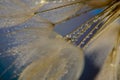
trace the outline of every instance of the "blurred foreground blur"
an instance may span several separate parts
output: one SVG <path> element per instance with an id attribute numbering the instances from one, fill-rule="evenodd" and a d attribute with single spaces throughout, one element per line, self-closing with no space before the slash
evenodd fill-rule
<path id="1" fill-rule="evenodd" d="M 52 0 L 20 0 L 1 0 L 0 3 L 0 80 L 120 80 L 120 40 L 120 1 L 106 0 L 106 2 L 104 5 L 99 5 L 95 7 L 94 2 L 96 0 L 91 0 L 91 2 L 87 1 L 80 0 L 70 1 L 62 0 L 64 1 Z M 98 3 L 103 4 L 102 2 Z"/>

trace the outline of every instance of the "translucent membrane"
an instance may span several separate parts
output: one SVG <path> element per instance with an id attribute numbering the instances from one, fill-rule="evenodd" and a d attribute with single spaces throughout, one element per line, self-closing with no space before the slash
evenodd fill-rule
<path id="1" fill-rule="evenodd" d="M 14 0 L 8 1 L 10 0 L 3 0 L 5 1 L 1 1 L 0 18 L 1 16 L 0 25 L 0 30 L 2 34 L 0 36 L 1 39 L 0 44 L 1 54 L 0 56 L 2 60 L 0 62 L 1 64 L 7 62 L 9 62 L 3 67 L 3 71 L 0 74 L 0 78 L 4 79 L 5 80 L 11 80 L 16 78 L 20 76 L 20 79 L 27 79 L 31 78 L 31 80 L 38 77 L 42 79 L 46 78 L 53 79 L 59 79 L 64 80 L 62 79 L 76 80 L 80 77 L 83 67 L 83 62 L 84 64 L 82 50 L 77 48 L 63 40 L 55 39 L 59 35 L 55 33 L 52 30 L 54 26 L 53 23 L 56 23 L 64 20 L 72 15 L 79 10 L 82 5 L 83 7 L 83 4 L 76 4 L 79 2 L 75 1 L 71 1 L 73 2 L 67 1 L 55 4 L 53 3 L 46 3 L 46 5 L 51 6 L 51 7 L 47 9 L 44 6 L 41 10 L 40 8 L 44 3 L 44 1 L 42 2 L 38 0 L 26 0 L 18 1 Z M 52 12 L 48 15 L 47 11 L 52 11 L 52 9 L 57 13 L 61 12 L 61 15 L 57 14 L 57 15 Z M 27 74 L 25 74 L 32 70 L 33 70 L 35 75 L 32 76 L 33 73 Z M 53 18 L 44 17 L 44 16 L 48 16 L 52 15 Z M 38 66 L 40 66 L 36 69 L 39 71 L 34 70 L 35 68 L 33 67 Z M 41 75 L 45 75 L 46 76 L 41 76 Z M 43 14 L 41 13 L 46 12 Z M 45 65 L 46 67 L 43 66 Z M 53 70 L 56 69 L 58 70 Z"/>
<path id="2" fill-rule="evenodd" d="M 18 16 L 18 15 L 22 15 L 26 13 L 33 14 L 29 12 L 31 12 L 36 10 L 40 8 L 41 5 L 43 5 L 43 3 L 41 3 L 41 0 L 1 0 L 0 3 L 1 3 L 0 8 L 0 16 L 5 16 L 3 17 L 11 16 L 15 17 L 15 15 Z"/>
<path id="3" fill-rule="evenodd" d="M 60 38 L 57 37 L 61 37 L 53 31 L 54 24 L 59 24 L 59 23 L 70 19 L 72 15 L 78 11 L 82 8 L 88 10 L 88 8 L 92 9 L 86 4 L 84 6 L 84 2 L 80 3 L 82 2 L 78 0 L 74 1 L 67 1 L 63 2 L 59 1 L 57 1 L 61 3 L 56 3 L 57 0 L 53 1 L 47 0 L 49 1 L 37 0 L 20 0 L 22 1 L 16 0 L 3 0 L 1 1 L 0 10 L 0 29 L 2 33 L 0 36 L 0 47 L 1 50 L 0 55 L 1 58 L 0 62 L 3 63 L 10 61 L 9 64 L 4 65 L 2 68 L 4 68 L 3 72 L 0 73 L 0 78 L 4 79 L 5 80 L 11 80 L 16 78 L 19 77 L 19 80 L 35 80 L 39 78 L 41 80 L 47 79 L 48 80 L 78 80 L 81 74 L 83 67 L 84 62 L 83 57 L 84 59 L 82 50 L 72 45 Z M 88 48 L 88 50 L 86 50 L 86 53 L 90 53 Z M 40 7 L 44 4 L 45 4 L 42 8 Z M 93 43 L 93 46 L 97 45 Z M 97 47 L 94 48 L 94 49 L 90 46 L 93 50 Z"/>
<path id="4" fill-rule="evenodd" d="M 64 80 L 62 79 L 76 80 L 78 79 L 82 71 L 83 67 L 83 55 L 82 50 L 73 46 L 61 39 L 55 37 L 60 36 L 52 31 L 53 25 L 45 20 L 36 15 L 24 23 L 18 26 L 5 29 L 4 34 L 0 36 L 1 37 L 7 38 L 7 40 L 2 42 L 1 40 L 0 44 L 2 45 L 1 48 L 3 51 L 0 57 L 3 58 L 4 58 L 4 63 L 6 58 L 12 58 L 14 59 L 13 62 L 6 65 L 6 69 L 0 74 L 0 77 L 4 79 L 5 80 L 11 80 L 19 76 L 20 76 L 20 80 L 22 79 L 33 80 L 40 78 L 40 80 L 44 79 L 43 80 L 48 78 L 48 80 L 55 79 L 59 79 Z M 14 69 L 11 72 L 10 76 L 9 74 L 8 76 L 10 69 Z M 5 79 L 5 75 L 8 75 L 6 78 Z M 15 58 L 15 59 L 13 58 L 14 56 Z M 8 47 L 7 49 L 5 48 Z M 29 71 L 29 75 L 28 73 Z"/>
<path id="5" fill-rule="evenodd" d="M 22 72 L 19 80 L 29 79 L 30 80 L 38 80 L 36 79 L 42 80 L 46 80 L 44 79 L 51 80 L 68 80 L 66 79 L 73 80 L 78 80 L 78 79 L 80 76 L 82 70 L 83 64 L 83 56 L 81 55 L 82 53 L 77 47 L 77 49 L 74 47 L 68 44 L 65 44 L 67 43 L 60 40 L 55 40 L 49 41 L 51 40 L 47 41 L 48 42 L 44 44 L 40 44 L 39 46 L 39 50 L 38 55 L 39 53 L 40 58 L 33 62 L 29 65 L 28 65 L 26 69 Z M 57 45 L 52 45 L 55 44 Z M 64 43 L 64 48 L 63 46 Z"/>
<path id="6" fill-rule="evenodd" d="M 59 22 L 69 17 L 79 10 L 83 5 L 83 3 L 82 2 L 78 0 L 73 1 L 63 0 L 65 1 L 61 1 L 53 0 L 55 1 L 45 0 L 47 1 L 43 0 L 19 0 L 21 1 L 17 0 L 3 0 L 1 1 L 0 2 L 0 28 L 6 27 L 10 27 L 16 25 L 17 25 L 24 22 L 33 16 L 37 13 L 41 13 L 40 16 L 42 16 L 42 17 L 47 19 L 54 23 Z M 42 8 L 42 11 L 39 11 L 39 9 L 40 9 L 42 5 L 47 6 Z M 46 4 L 48 5 L 43 5 Z M 47 7 L 48 9 L 46 9 Z M 46 11 L 48 10 L 48 12 Z"/>
<path id="7" fill-rule="evenodd" d="M 25 21 L 31 17 L 33 16 L 34 12 L 40 8 L 43 4 L 42 2 L 41 4 L 41 0 L 1 0 L 0 3 L 0 28 L 3 27 L 8 27 L 16 25 L 21 23 Z"/>
<path id="8" fill-rule="evenodd" d="M 60 2 L 59 1 L 53 2 L 55 1 L 51 2 L 50 2 L 42 7 L 38 12 L 38 14 L 44 18 L 48 19 L 50 21 L 55 24 L 58 24 L 66 21 L 70 19 L 71 17 L 71 16 L 75 15 L 76 12 L 80 10 L 82 9 L 83 11 L 84 13 L 84 10 L 81 8 L 86 8 L 85 7 L 88 9 L 91 7 L 87 7 L 87 4 L 84 4 L 82 0 L 78 0 L 72 1 L 65 0 Z"/>

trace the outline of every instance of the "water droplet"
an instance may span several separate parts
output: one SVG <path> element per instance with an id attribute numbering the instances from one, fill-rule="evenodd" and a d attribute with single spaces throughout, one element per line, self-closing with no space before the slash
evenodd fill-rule
<path id="1" fill-rule="evenodd" d="M 70 35 L 66 35 L 67 38 L 71 38 L 73 36 Z"/>
<path id="2" fill-rule="evenodd" d="M 82 41 L 81 44 L 82 44 L 86 43 Z"/>
<path id="3" fill-rule="evenodd" d="M 98 26 L 96 26 L 95 29 L 98 29 Z"/>
<path id="4" fill-rule="evenodd" d="M 94 23 L 98 21 L 96 19 L 92 21 L 94 22 Z"/>

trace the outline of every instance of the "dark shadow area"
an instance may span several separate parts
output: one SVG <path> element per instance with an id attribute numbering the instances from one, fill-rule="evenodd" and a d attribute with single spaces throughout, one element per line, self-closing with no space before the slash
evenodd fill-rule
<path id="1" fill-rule="evenodd" d="M 94 80 L 94 79 L 98 73 L 99 72 L 99 68 L 94 65 L 90 58 L 86 57 L 85 58 L 85 65 L 82 76 L 81 76 L 79 80 Z"/>

